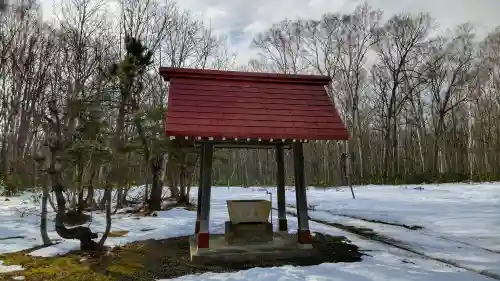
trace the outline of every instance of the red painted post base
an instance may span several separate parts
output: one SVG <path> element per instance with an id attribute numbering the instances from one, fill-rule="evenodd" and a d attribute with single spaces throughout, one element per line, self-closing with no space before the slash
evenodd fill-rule
<path id="1" fill-rule="evenodd" d="M 310 231 L 311 230 L 298 230 L 297 234 L 298 242 L 301 244 L 312 244 L 312 237 Z"/>
<path id="2" fill-rule="evenodd" d="M 197 236 L 197 247 L 200 248 L 209 248 L 209 233 L 198 233 Z"/>
<path id="3" fill-rule="evenodd" d="M 198 234 L 200 230 L 200 221 L 198 220 L 196 220 L 195 227 L 195 234 Z"/>

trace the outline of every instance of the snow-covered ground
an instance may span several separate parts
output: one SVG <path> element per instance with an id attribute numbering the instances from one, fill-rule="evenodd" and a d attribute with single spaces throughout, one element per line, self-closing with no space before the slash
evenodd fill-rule
<path id="1" fill-rule="evenodd" d="M 425 185 L 399 187 L 379 186 L 362 187 L 356 190 L 357 198 L 352 201 L 350 192 L 346 189 L 340 192 L 336 192 L 314 190 L 308 193 L 308 204 L 314 206 L 315 211 L 310 212 L 310 217 L 355 226 L 360 226 L 370 228 L 379 233 L 401 241 L 411 248 L 435 258 L 444 259 L 465 267 L 478 270 L 484 270 L 500 276 L 500 217 L 498 213 L 500 205 L 500 184 L 445 184 L 437 186 Z M 362 221 L 361 218 L 401 224 L 423 226 L 421 230 L 409 230 L 402 227 Z M 287 203 L 296 206 L 291 193 L 287 194 Z"/>
<path id="2" fill-rule="evenodd" d="M 429 256 L 448 260 L 466 268 L 481 270 L 500 275 L 500 217 L 498 213 L 500 205 L 500 183 L 486 183 L 482 184 L 454 184 L 407 186 L 371 186 L 355 187 L 357 199 L 353 200 L 348 189 L 308 189 L 308 204 L 315 209 L 308 213 L 314 219 L 370 228 L 379 233 L 398 240 L 419 252 Z M 344 235 L 369 254 L 362 262 L 328 264 L 306 267 L 296 267 L 256 268 L 235 273 L 214 274 L 210 273 L 194 276 L 185 276 L 174 280 L 332 280 L 347 281 L 418 280 L 478 280 L 494 280 L 482 275 L 454 267 L 376 242 L 364 240 L 355 235 L 311 221 L 311 230 L 334 235 Z M 158 217 L 136 217 L 126 214 L 118 214 L 113 217 L 113 231 L 120 230 L 130 231 L 126 237 L 108 238 L 106 245 L 114 246 L 139 240 L 167 238 L 192 234 L 194 230 L 195 213 L 181 209 L 159 212 Z M 38 205 L 31 202 L 29 194 L 7 200 L 0 196 L 0 253 L 12 252 L 30 248 L 40 244 Z M 270 198 L 262 188 L 213 187 L 210 228 L 212 233 L 222 233 L 227 219 L 226 199 Z M 65 253 L 78 247 L 78 241 L 64 240 L 59 244 L 32 252 L 34 256 L 50 256 Z M 91 226 L 94 231 L 103 231 L 105 227 L 104 214 L 94 213 Z M 365 221 L 361 219 L 376 220 L 399 224 L 423 226 L 418 230 L 410 230 L 403 227 Z M 49 216 L 49 237 L 59 239 L 53 229 L 53 212 Z M 286 192 L 287 204 L 295 206 L 295 195 L 292 189 Z M 289 228 L 293 231 L 297 226 L 296 218 L 289 217 Z M 0 272 L 19 268 L 3 266 L 0 261 Z M 273 205 L 276 206 L 276 193 L 274 189 L 268 189 L 273 194 Z M 273 211 L 273 222 L 276 226 L 277 212 Z M 196 188 L 191 194 L 196 197 Z M 25 238 L 12 238 L 17 236 Z"/>

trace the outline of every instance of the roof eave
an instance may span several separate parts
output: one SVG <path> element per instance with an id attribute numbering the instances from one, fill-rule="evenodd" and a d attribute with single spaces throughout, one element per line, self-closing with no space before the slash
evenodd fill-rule
<path id="1" fill-rule="evenodd" d="M 160 67 L 159 71 L 165 81 L 169 81 L 173 78 L 196 79 L 234 80 L 251 81 L 257 82 L 276 83 L 310 84 L 323 85 L 327 85 L 331 82 L 331 78 L 327 76 L 313 75 L 286 74 L 270 73 L 245 72 L 235 71 L 208 70 L 206 69 L 202 70 L 198 69 L 165 67 Z"/>
<path id="2" fill-rule="evenodd" d="M 216 141 L 241 142 L 246 143 L 251 142 L 264 143 L 268 142 L 273 143 L 292 143 L 296 141 L 302 142 L 325 141 L 347 141 L 351 138 L 347 131 L 340 131 L 330 134 L 330 136 L 292 136 L 282 136 L 276 135 L 270 136 L 266 135 L 256 136 L 258 135 L 246 136 L 220 136 L 224 133 L 219 133 L 215 132 L 210 134 L 203 133 L 185 132 L 171 131 L 166 127 L 164 132 L 166 136 L 173 139 L 198 140 L 198 141 L 205 140 Z"/>

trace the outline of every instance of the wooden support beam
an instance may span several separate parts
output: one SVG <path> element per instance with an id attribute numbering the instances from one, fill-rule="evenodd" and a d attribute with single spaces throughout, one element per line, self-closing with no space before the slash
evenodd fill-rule
<path id="1" fill-rule="evenodd" d="M 312 244 L 311 234 L 309 228 L 308 214 L 307 205 L 306 190 L 305 181 L 304 164 L 303 145 L 301 142 L 295 142 L 293 145 L 294 169 L 296 196 L 297 215 L 298 221 L 298 227 L 297 236 L 299 244 Z"/>
<path id="2" fill-rule="evenodd" d="M 285 177 L 284 154 L 284 145 L 281 144 L 276 146 L 276 151 L 277 173 L 277 195 L 278 215 L 279 231 L 283 231 L 287 232 L 288 228 L 286 216 L 286 209 L 285 186 Z"/>
<path id="3" fill-rule="evenodd" d="M 195 235 L 199 234 L 200 226 L 201 211 L 202 199 L 202 193 L 203 189 L 202 187 L 203 183 L 202 178 L 203 180 L 204 171 L 204 167 L 203 162 L 204 164 L 204 154 L 203 147 L 201 147 L 200 150 L 200 158 L 199 179 L 198 191 L 197 202 L 197 214 L 195 228 Z"/>
<path id="4" fill-rule="evenodd" d="M 211 190 L 212 180 L 211 176 L 212 172 L 212 164 L 213 152 L 214 148 L 213 143 L 207 142 L 202 144 L 202 155 L 203 162 L 200 164 L 204 166 L 203 167 L 202 184 L 201 183 L 202 190 L 202 194 L 200 216 L 200 227 L 197 239 L 197 244 L 198 248 L 209 248 L 209 229 L 210 207 Z"/>
<path id="5" fill-rule="evenodd" d="M 241 139 L 235 138 L 229 138 L 225 137 L 221 138 L 209 138 L 193 137 L 189 136 L 187 140 L 183 137 L 178 137 L 175 139 L 180 147 L 200 147 L 202 143 L 206 142 L 210 142 L 214 144 L 214 148 L 225 148 L 248 149 L 275 149 L 275 145 L 278 143 L 282 143 L 285 144 L 284 149 L 290 149 L 293 142 L 293 140 L 280 139 L 276 140 L 275 139 L 265 140 L 261 138 L 255 139 L 249 139 L 245 138 Z M 295 140 L 296 142 L 299 140 Z"/>

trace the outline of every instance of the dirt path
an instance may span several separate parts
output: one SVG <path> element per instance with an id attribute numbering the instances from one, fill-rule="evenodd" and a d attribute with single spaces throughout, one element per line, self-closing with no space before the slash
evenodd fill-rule
<path id="1" fill-rule="evenodd" d="M 404 228 L 408 230 L 413 230 L 415 231 L 420 230 L 424 230 L 417 233 L 440 240 L 444 240 L 455 243 L 470 247 L 476 248 L 484 251 L 496 254 L 500 254 L 500 251 L 490 249 L 470 243 L 456 239 L 451 238 L 438 234 L 434 235 L 423 231 L 427 230 L 423 226 L 417 225 L 407 225 L 405 224 L 380 220 L 370 219 L 355 215 L 351 215 L 333 212 L 334 211 L 321 209 L 309 208 L 308 211 L 318 211 L 327 213 L 336 216 L 349 218 L 355 220 L 363 221 L 367 222 L 392 226 Z M 287 207 L 292 208 L 297 208 L 291 204 L 287 204 Z"/>
<path id="2" fill-rule="evenodd" d="M 403 224 L 396 223 L 379 220 L 375 220 L 364 218 L 363 217 L 344 214 L 340 214 L 327 210 L 311 210 L 314 211 L 320 211 L 328 213 L 332 215 L 337 216 L 345 217 L 356 220 L 359 220 L 372 223 L 388 225 L 392 226 L 401 227 L 410 230 L 424 230 L 425 228 L 421 226 L 416 225 L 410 226 Z M 456 239 L 451 238 L 440 235 L 435 235 L 421 231 L 419 231 L 419 234 L 435 238 L 440 240 L 444 240 L 463 245 L 483 250 L 492 253 L 496 254 L 500 254 L 500 251 L 490 249 L 463 241 Z"/>

